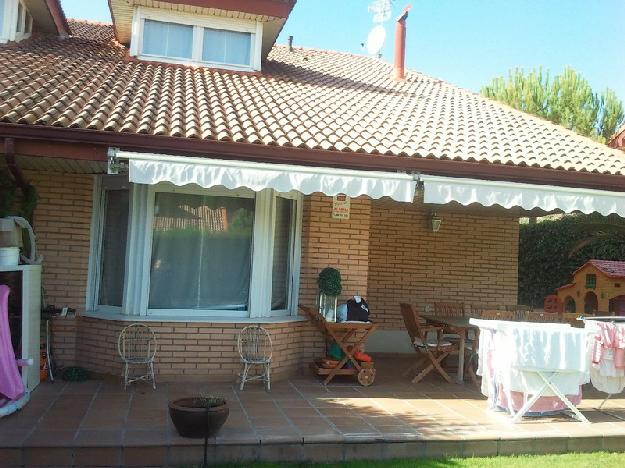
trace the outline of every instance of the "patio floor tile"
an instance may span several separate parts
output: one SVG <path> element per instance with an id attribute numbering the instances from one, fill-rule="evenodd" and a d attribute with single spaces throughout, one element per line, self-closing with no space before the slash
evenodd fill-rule
<path id="1" fill-rule="evenodd" d="M 340 379 L 326 387 L 315 377 L 276 382 L 272 391 L 267 393 L 261 386 L 250 385 L 241 393 L 234 384 L 183 383 L 177 382 L 159 384 L 157 391 L 144 384 L 131 385 L 126 391 L 114 379 L 79 383 L 42 383 L 34 392 L 30 403 L 20 412 L 0 420 L 0 446 L 4 457 L 30 463 L 41 463 L 47 453 L 51 463 L 61 464 L 69 457 L 86 463 L 95 458 L 107 464 L 126 463 L 130 465 L 167 463 L 169 459 L 187 463 L 197 459 L 204 440 L 182 438 L 177 433 L 168 415 L 167 401 L 200 392 L 225 395 L 230 405 L 229 418 L 216 437 L 210 439 L 210 459 L 222 462 L 255 460 L 261 458 L 281 460 L 341 460 L 346 457 L 385 458 L 401 456 L 460 454 L 467 456 L 502 453 L 621 450 L 625 443 L 625 422 L 615 416 L 625 416 L 625 398 L 610 398 L 603 408 L 612 415 L 596 410 L 604 398 L 602 393 L 587 391 L 580 408 L 593 424 L 583 424 L 563 415 L 545 418 L 526 418 L 515 426 L 507 413 L 488 411 L 486 399 L 471 385 L 447 384 L 433 373 L 418 385 L 390 370 L 391 366 L 378 359 L 379 371 L 372 387 L 361 387 L 352 379 Z M 321 453 L 323 445 L 329 448 L 327 453 Z"/>
<path id="2" fill-rule="evenodd" d="M 117 446 L 121 445 L 123 438 L 123 432 L 119 430 L 91 429 L 82 429 L 77 432 L 74 443 L 79 446 L 94 447 L 104 446 L 109 447 Z"/>

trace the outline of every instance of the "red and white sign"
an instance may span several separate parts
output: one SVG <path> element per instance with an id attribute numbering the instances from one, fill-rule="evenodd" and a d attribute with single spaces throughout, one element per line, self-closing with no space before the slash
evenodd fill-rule
<path id="1" fill-rule="evenodd" d="M 344 194 L 338 194 L 333 197 L 333 201 L 332 216 L 333 219 L 350 219 L 350 197 Z"/>

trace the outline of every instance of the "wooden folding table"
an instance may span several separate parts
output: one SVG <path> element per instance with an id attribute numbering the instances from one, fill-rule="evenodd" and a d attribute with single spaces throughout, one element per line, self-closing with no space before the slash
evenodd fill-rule
<path id="1" fill-rule="evenodd" d="M 376 371 L 372 363 L 361 363 L 354 358 L 354 354 L 359 351 L 369 336 L 378 327 L 374 324 L 369 322 L 343 322 L 339 323 L 329 322 L 316 310 L 308 307 L 300 306 L 319 330 L 325 335 L 328 342 L 334 342 L 338 345 L 345 355 L 335 367 L 331 368 L 322 367 L 316 362 L 311 363 L 311 367 L 317 375 L 326 376 L 323 384 L 328 384 L 336 375 L 355 375 L 361 385 L 368 386 L 372 384 L 375 378 Z"/>

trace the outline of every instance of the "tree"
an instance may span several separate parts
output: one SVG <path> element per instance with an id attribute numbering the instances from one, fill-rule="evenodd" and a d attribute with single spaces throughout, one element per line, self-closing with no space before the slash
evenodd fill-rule
<path id="1" fill-rule="evenodd" d="M 507 81 L 502 77 L 495 77 L 491 83 L 481 89 L 481 93 L 487 97 L 502 102 L 522 111 L 533 114 L 546 119 L 601 142 L 605 142 L 611 138 L 625 118 L 623 104 L 611 89 L 607 89 L 600 94 L 593 92 L 588 81 L 568 66 L 562 74 L 550 79 L 549 73 L 543 72 L 542 68 L 527 73 L 518 68 L 510 71 Z"/>

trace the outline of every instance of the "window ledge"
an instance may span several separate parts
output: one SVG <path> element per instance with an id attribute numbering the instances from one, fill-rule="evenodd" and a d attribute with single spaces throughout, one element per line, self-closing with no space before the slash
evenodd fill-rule
<path id="1" fill-rule="evenodd" d="M 85 311 L 79 315 L 85 317 L 107 320 L 134 322 L 181 322 L 204 323 L 247 323 L 252 324 L 265 323 L 269 324 L 274 323 L 286 323 L 307 321 L 307 317 L 299 316 L 265 317 L 253 318 L 229 317 L 197 316 L 182 315 L 163 316 L 132 316 L 110 311 Z"/>

